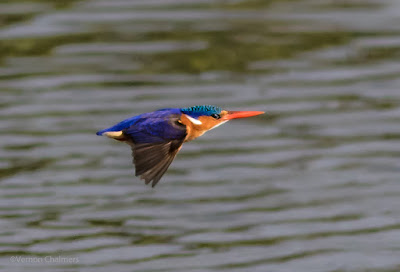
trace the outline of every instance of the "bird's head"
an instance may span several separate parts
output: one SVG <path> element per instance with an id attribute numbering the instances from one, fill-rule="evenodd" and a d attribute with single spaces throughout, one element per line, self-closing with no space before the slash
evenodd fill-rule
<path id="1" fill-rule="evenodd" d="M 244 118 L 259 115 L 265 113 L 261 111 L 228 111 L 216 106 L 208 105 L 202 105 L 200 106 L 195 106 L 186 108 L 182 108 L 181 111 L 183 114 L 183 119 L 184 123 L 190 122 L 192 127 L 205 131 L 212 129 L 228 121 L 233 119 Z"/>

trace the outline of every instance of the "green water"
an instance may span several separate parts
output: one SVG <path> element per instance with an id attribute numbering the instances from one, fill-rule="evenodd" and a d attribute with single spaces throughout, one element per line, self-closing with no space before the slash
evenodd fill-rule
<path id="1" fill-rule="evenodd" d="M 89 271 L 276 272 L 328 272 L 400 271 L 400 205 L 399 162 L 400 150 L 400 43 L 399 4 L 397 0 L 353 1 L 298 1 L 128 0 L 38 1 L 0 1 L 0 271 Z M 128 146 L 94 134 L 98 131 L 132 115 L 167 107 L 184 107 L 198 104 L 215 104 L 228 109 L 264 110 L 268 114 L 250 119 L 232 121 L 183 146 L 167 173 L 154 190 L 135 177 Z"/>

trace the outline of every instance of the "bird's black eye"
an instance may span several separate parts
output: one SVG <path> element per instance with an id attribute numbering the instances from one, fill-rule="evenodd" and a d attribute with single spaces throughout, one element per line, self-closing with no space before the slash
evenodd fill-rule
<path id="1" fill-rule="evenodd" d="M 218 114 L 213 114 L 210 116 L 216 119 L 220 119 L 222 117 Z"/>

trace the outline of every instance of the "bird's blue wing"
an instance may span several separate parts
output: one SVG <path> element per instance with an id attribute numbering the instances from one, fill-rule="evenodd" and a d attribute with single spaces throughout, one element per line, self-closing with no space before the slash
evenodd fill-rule
<path id="1" fill-rule="evenodd" d="M 161 110 L 155 112 L 143 114 L 138 118 L 127 128 L 122 130 L 125 138 L 128 138 L 127 142 L 131 145 L 132 149 L 133 162 L 135 166 L 135 175 L 144 179 L 146 184 L 152 182 L 153 187 L 156 185 L 166 171 L 180 149 L 186 136 L 186 126 L 179 122 L 181 113 L 173 110 Z"/>
<path id="2" fill-rule="evenodd" d="M 144 179 L 146 184 L 152 182 L 153 187 L 156 185 L 166 171 L 180 149 L 187 134 L 186 126 L 179 122 L 182 112 L 178 109 L 163 109 L 160 110 L 135 116 L 125 120 L 109 128 L 97 132 L 97 136 L 109 132 L 122 132 L 122 134 L 111 138 L 127 142 L 132 148 L 133 161 L 136 170 L 135 175 Z"/>
<path id="3" fill-rule="evenodd" d="M 186 136 L 186 129 L 179 123 L 177 123 L 182 113 L 179 109 L 163 109 L 157 111 L 146 113 L 126 119 L 111 127 L 99 131 L 95 134 L 100 135 L 109 132 L 117 132 L 122 131 L 127 136 L 128 136 L 137 143 L 154 143 L 169 140 L 179 139 L 184 136 Z"/>
<path id="4" fill-rule="evenodd" d="M 131 122 L 129 127 L 122 129 L 123 133 L 127 136 L 135 143 L 160 143 L 175 140 L 181 140 L 185 138 L 186 134 L 186 127 L 179 122 L 181 114 L 174 109 L 170 109 L 166 110 L 161 110 L 153 112 L 140 115 L 132 122 Z"/>

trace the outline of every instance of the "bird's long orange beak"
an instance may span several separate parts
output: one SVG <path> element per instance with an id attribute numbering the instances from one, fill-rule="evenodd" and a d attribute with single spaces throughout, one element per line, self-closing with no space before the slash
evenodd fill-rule
<path id="1" fill-rule="evenodd" d="M 225 120 L 229 120 L 233 119 L 244 118 L 250 117 L 266 113 L 262 111 L 228 111 L 228 112 L 224 117 Z"/>

